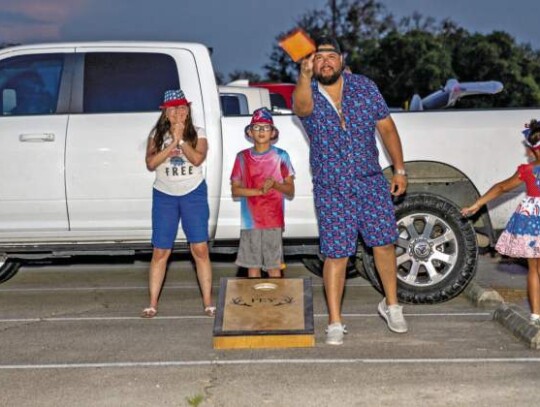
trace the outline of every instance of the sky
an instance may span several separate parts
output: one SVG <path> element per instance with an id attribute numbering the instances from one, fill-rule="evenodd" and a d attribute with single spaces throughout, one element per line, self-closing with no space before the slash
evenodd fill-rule
<path id="1" fill-rule="evenodd" d="M 295 27 L 298 19 L 308 11 L 325 7 L 329 4 L 328 0 L 132 0 L 0 0 L 0 42 L 17 43 L 34 43 L 68 41 L 119 40 L 153 40 L 199 42 L 213 48 L 213 58 L 215 69 L 226 76 L 234 70 L 247 70 L 262 74 L 278 35 Z M 540 0 L 379 0 L 397 18 L 411 15 L 416 11 L 425 16 L 433 17 L 438 21 L 448 17 L 470 32 L 489 33 L 496 30 L 506 31 L 514 37 L 518 43 L 529 43 L 535 49 L 540 49 Z"/>

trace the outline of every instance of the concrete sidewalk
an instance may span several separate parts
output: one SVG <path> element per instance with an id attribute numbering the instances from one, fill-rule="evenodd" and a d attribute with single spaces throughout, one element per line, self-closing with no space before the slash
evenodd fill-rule
<path id="1" fill-rule="evenodd" d="M 465 296 L 478 307 L 494 309 L 493 318 L 532 349 L 540 349 L 540 329 L 529 324 L 530 307 L 527 296 L 527 277 L 528 271 L 526 261 L 506 258 L 499 255 L 484 254 L 480 256 L 475 277 L 464 292 Z"/>

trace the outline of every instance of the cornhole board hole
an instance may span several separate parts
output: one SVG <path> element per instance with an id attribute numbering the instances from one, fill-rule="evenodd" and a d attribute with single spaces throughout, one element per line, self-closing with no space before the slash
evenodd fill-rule
<path id="1" fill-rule="evenodd" d="M 228 278 L 221 278 L 216 318 L 214 322 L 213 339 L 213 349 L 273 348 L 313 347 L 315 343 L 314 333 L 312 291 L 311 278 L 261 279 Z"/>

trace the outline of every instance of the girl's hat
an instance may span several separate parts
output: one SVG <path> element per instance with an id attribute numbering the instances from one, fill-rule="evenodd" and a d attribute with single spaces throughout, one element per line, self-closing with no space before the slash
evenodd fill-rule
<path id="1" fill-rule="evenodd" d="M 186 98 L 183 91 L 180 89 L 173 90 L 169 90 L 165 91 L 164 96 L 164 100 L 162 105 L 160 105 L 160 108 L 163 109 L 170 107 L 186 105 L 189 105 L 190 103 Z"/>
<path id="2" fill-rule="evenodd" d="M 277 139 L 279 135 L 279 130 L 274 126 L 273 119 L 271 112 L 265 107 L 258 109 L 254 111 L 249 125 L 245 127 L 245 134 L 249 137 L 248 131 L 250 127 L 254 124 L 268 124 L 273 127 L 274 135 L 272 139 Z"/>
<path id="3" fill-rule="evenodd" d="M 525 126 L 525 130 L 522 131 L 523 136 L 524 134 L 525 139 L 525 143 L 526 145 L 534 150 L 536 150 L 540 149 L 540 139 L 534 144 L 531 143 L 530 138 L 534 133 L 536 133 L 540 132 L 540 128 L 536 127 L 535 129 L 531 129 L 527 123 Z M 537 121 L 531 121 L 531 125 L 532 124 Z"/>

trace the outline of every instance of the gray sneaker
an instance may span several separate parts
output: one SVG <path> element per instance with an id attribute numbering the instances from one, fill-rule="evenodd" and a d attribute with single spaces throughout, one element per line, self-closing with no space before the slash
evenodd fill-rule
<path id="1" fill-rule="evenodd" d="M 346 326 L 338 322 L 336 323 L 329 324 L 326 330 L 326 344 L 331 345 L 343 345 L 343 340 L 344 334 L 346 334 L 347 330 Z"/>
<path id="2" fill-rule="evenodd" d="M 530 324 L 536 327 L 540 328 L 540 319 L 538 318 L 530 318 Z"/>
<path id="3" fill-rule="evenodd" d="M 408 331 L 408 327 L 402 312 L 402 306 L 396 304 L 389 306 L 386 303 L 386 298 L 383 298 L 381 302 L 378 305 L 378 311 L 382 318 L 384 318 L 387 323 L 388 328 L 392 331 L 396 333 L 405 333 Z"/>

